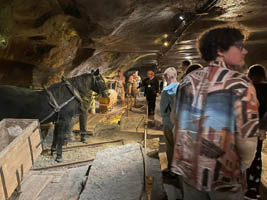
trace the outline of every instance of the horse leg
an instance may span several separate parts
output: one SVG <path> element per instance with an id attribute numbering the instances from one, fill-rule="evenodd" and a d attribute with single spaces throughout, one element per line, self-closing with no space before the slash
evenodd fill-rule
<path id="1" fill-rule="evenodd" d="M 51 148 L 51 156 L 53 156 L 56 151 L 57 144 L 58 138 L 58 132 L 59 128 L 57 122 L 55 125 L 53 137 L 53 140 Z"/>
<path id="2" fill-rule="evenodd" d="M 64 134 L 64 141 L 63 145 L 67 145 L 69 141 L 73 141 L 72 135 L 73 133 L 72 134 L 73 129 L 71 128 L 68 132 Z M 70 124 L 71 122 L 71 126 L 72 128 L 74 126 L 76 121 L 75 122 L 75 118 L 72 118 Z"/>
<path id="3" fill-rule="evenodd" d="M 72 128 L 71 123 L 72 125 L 71 121 L 71 117 L 69 120 L 63 120 L 59 122 L 61 123 L 58 123 L 59 128 L 58 132 L 57 143 L 57 152 L 56 161 L 58 162 L 62 162 L 62 148 L 64 141 L 65 135 L 67 132 L 68 134 L 71 128 Z"/>
<path id="4" fill-rule="evenodd" d="M 82 112 L 79 116 L 79 120 L 81 135 L 81 142 L 85 142 L 85 137 L 86 133 L 87 123 L 88 114 L 87 109 L 83 111 Z"/>

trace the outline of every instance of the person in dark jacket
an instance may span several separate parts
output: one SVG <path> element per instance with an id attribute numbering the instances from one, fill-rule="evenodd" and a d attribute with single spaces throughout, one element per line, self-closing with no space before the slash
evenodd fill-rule
<path id="1" fill-rule="evenodd" d="M 262 164 L 261 154 L 262 150 L 262 145 L 264 138 L 265 140 L 265 135 L 260 135 L 259 134 L 256 154 L 251 166 L 247 170 L 247 179 L 248 189 L 245 195 L 245 199 L 253 200 L 257 200 L 259 197 L 259 189 L 261 180 Z M 267 92 L 266 94 L 267 88 L 267 82 L 266 73 L 264 67 L 258 64 L 257 64 L 250 67 L 248 72 L 248 76 L 252 81 L 256 91 L 257 98 L 259 102 L 259 119 L 261 120 L 266 112 L 267 110 Z"/>
<path id="2" fill-rule="evenodd" d="M 186 69 L 185 76 L 193 71 L 204 67 L 200 64 L 196 63 L 197 64 L 192 64 Z"/>
<path id="3" fill-rule="evenodd" d="M 154 72 L 151 70 L 150 69 L 147 73 L 147 77 L 138 88 L 143 87 L 145 87 L 145 91 L 144 94 L 146 97 L 146 98 L 148 105 L 148 116 L 150 119 L 154 119 L 154 114 L 156 103 L 156 97 L 159 96 L 159 84 L 158 79 L 154 76 Z"/>

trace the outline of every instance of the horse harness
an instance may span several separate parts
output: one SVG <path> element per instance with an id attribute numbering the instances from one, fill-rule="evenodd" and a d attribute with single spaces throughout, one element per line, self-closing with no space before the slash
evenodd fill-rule
<path id="1" fill-rule="evenodd" d="M 58 113 L 61 109 L 67 105 L 73 100 L 76 98 L 82 105 L 83 101 L 78 90 L 74 87 L 72 86 L 70 82 L 63 77 L 62 76 L 62 81 L 63 81 L 70 92 L 73 96 L 69 99 L 60 105 L 59 106 L 52 92 L 45 88 L 45 90 L 47 93 L 49 97 L 49 104 L 53 109 L 54 110 L 43 119 L 40 122 L 40 124 L 47 120 L 48 119 L 56 113 Z"/>

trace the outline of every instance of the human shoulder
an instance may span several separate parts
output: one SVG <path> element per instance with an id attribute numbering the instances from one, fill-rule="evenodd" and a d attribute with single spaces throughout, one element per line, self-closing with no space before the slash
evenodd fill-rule
<path id="1" fill-rule="evenodd" d="M 251 85 L 252 85 L 252 81 L 244 74 L 241 73 L 233 70 L 229 70 L 228 68 L 229 72 L 228 79 L 227 81 L 231 81 L 231 82 L 236 84 L 240 84 L 247 87 Z"/>
<path id="2" fill-rule="evenodd" d="M 241 98 L 243 98 L 245 96 L 255 96 L 256 94 L 255 88 L 250 80 L 246 75 L 236 71 L 231 70 L 230 69 L 224 82 L 223 88 L 227 90 L 228 91 L 232 91 L 238 99 Z"/>
<path id="3" fill-rule="evenodd" d="M 246 88 L 253 84 L 252 83 L 248 77 L 243 73 L 241 73 L 235 70 L 226 67 L 216 66 L 211 66 L 213 65 L 205 67 L 200 71 L 207 72 L 208 78 L 213 84 L 216 84 L 216 87 L 219 87 L 219 85 L 222 85 L 224 89 L 231 89 L 231 88 L 235 89 L 242 88 Z M 194 72 L 192 73 L 198 73 L 196 72 L 198 71 Z"/>

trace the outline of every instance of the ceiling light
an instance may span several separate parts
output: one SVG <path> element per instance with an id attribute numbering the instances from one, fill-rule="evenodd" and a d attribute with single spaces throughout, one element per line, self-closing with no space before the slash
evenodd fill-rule
<path id="1" fill-rule="evenodd" d="M 167 46 L 168 48 L 169 44 L 168 42 L 164 42 L 163 44 L 166 48 Z"/>
<path id="2" fill-rule="evenodd" d="M 168 34 L 164 34 L 163 36 L 164 38 L 168 38 Z"/>

